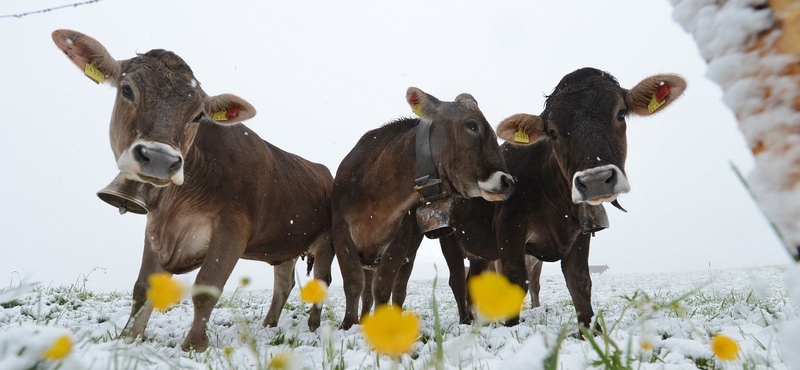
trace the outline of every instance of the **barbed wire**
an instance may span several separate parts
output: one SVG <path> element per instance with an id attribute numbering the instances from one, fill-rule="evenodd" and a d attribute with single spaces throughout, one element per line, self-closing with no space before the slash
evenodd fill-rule
<path id="1" fill-rule="evenodd" d="M 56 10 L 72 7 L 76 7 L 87 4 L 100 2 L 104 0 L 90 0 L 83 2 L 77 3 L 64 5 L 51 8 L 44 9 L 17 14 L 0 15 L 0 18 L 21 18 L 28 15 L 50 12 Z"/>

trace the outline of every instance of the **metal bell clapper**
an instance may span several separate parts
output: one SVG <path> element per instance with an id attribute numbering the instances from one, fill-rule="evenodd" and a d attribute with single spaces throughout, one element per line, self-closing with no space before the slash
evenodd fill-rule
<path id="1" fill-rule="evenodd" d="M 128 212 L 139 214 L 148 214 L 146 202 L 148 190 L 150 185 L 145 183 L 126 179 L 122 173 L 119 173 L 109 185 L 97 192 L 97 196 L 105 202 L 119 209 L 120 214 L 124 214 Z"/>
<path id="2" fill-rule="evenodd" d="M 592 237 L 597 232 L 602 230 L 608 228 L 610 224 L 605 210 L 602 204 L 595 206 L 590 205 L 587 203 L 582 203 L 579 207 L 578 217 L 584 233 L 592 233 Z"/>
<path id="3" fill-rule="evenodd" d="M 429 239 L 435 239 L 451 235 L 456 229 L 451 224 L 451 216 L 454 202 L 452 197 L 445 197 L 445 198 L 424 204 L 416 209 L 416 219 L 422 233 Z"/>

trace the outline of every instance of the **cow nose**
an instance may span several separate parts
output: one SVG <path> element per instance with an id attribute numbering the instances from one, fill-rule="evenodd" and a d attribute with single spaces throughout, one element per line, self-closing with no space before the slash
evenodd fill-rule
<path id="1" fill-rule="evenodd" d="M 501 194 L 511 194 L 513 191 L 515 187 L 515 181 L 513 177 L 505 174 L 501 176 L 500 182 L 501 186 L 500 188 Z"/>
<path id="2" fill-rule="evenodd" d="M 604 169 L 606 170 L 587 172 L 575 177 L 574 185 L 577 190 L 582 193 L 587 200 L 614 194 L 614 188 L 617 182 L 616 172 L 611 169 Z"/>
<path id="3" fill-rule="evenodd" d="M 163 179 L 170 179 L 174 173 L 181 169 L 182 165 L 182 158 L 174 153 L 157 146 L 155 147 L 150 147 L 141 144 L 135 146 L 132 151 L 134 159 L 141 165 L 141 173 L 148 176 Z"/>

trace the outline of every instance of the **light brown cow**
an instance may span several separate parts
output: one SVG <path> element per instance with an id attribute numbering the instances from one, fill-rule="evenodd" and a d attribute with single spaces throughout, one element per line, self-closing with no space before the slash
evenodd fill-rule
<path id="1" fill-rule="evenodd" d="M 327 168 L 275 147 L 240 122 L 255 115 L 255 111 L 249 103 L 235 95 L 208 96 L 201 88 L 188 65 L 173 52 L 157 49 L 127 60 L 116 61 L 99 42 L 76 31 L 56 30 L 52 36 L 57 46 L 82 70 L 95 68 L 100 74 L 94 78 L 109 81 L 118 90 L 110 126 L 111 145 L 119 168 L 127 179 L 152 184 L 147 193 L 148 212 L 142 265 L 133 292 L 133 307 L 129 323 L 133 337 L 142 335 L 152 309 L 146 302 L 147 276 L 157 272 L 179 274 L 200 268 L 194 285 L 215 287 L 221 290 L 239 258 L 264 261 L 277 266 L 275 276 L 289 272 L 298 256 L 311 250 L 317 252 L 314 277 L 330 283 L 330 267 L 333 256 L 330 233 L 330 193 L 333 179 Z M 183 349 L 204 350 L 208 344 L 206 324 L 219 297 L 200 293 L 193 296 L 194 316 L 192 326 L 183 344 Z M 319 325 L 319 309 L 308 323 L 313 328 Z M 278 319 L 272 308 L 264 324 Z M 278 315 L 283 302 L 279 302 Z"/>
<path id="2" fill-rule="evenodd" d="M 415 255 L 422 238 L 413 212 L 422 204 L 414 186 L 421 179 L 416 154 L 418 128 L 424 125 L 429 132 L 429 144 L 432 162 L 447 194 L 458 197 L 479 197 L 492 201 L 504 200 L 512 192 L 514 181 L 507 173 L 494 132 L 471 95 L 462 93 L 452 102 L 443 102 L 417 88 L 408 88 L 406 99 L 421 119 L 401 119 L 366 133 L 341 163 L 337 171 L 332 192 L 333 232 L 335 250 L 342 271 L 346 302 L 346 311 L 341 327 L 348 328 L 357 321 L 358 298 L 365 286 L 364 266 L 376 267 L 372 285 L 376 304 L 388 303 L 390 296 L 394 304 L 402 306 L 405 297 L 406 281 L 411 272 Z M 371 301 L 367 300 L 362 308 L 362 315 L 370 309 Z"/>

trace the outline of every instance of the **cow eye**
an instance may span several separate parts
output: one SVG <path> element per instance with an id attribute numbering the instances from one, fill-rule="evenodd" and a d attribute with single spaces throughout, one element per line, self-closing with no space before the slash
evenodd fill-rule
<path id="1" fill-rule="evenodd" d="M 473 121 L 471 121 L 466 124 L 466 127 L 470 130 L 477 133 L 479 128 L 477 123 Z"/>
<path id="2" fill-rule="evenodd" d="M 122 88 L 122 95 L 127 99 L 131 101 L 135 101 L 133 100 L 135 99 L 133 89 L 128 85 L 124 85 Z"/>
<path id="3" fill-rule="evenodd" d="M 616 117 L 618 121 L 624 121 L 625 117 L 627 114 L 627 109 L 623 107 L 618 112 Z"/>
<path id="4" fill-rule="evenodd" d="M 201 111 L 193 120 L 192 122 L 198 122 L 203 118 L 205 117 L 205 113 Z"/>
<path id="5" fill-rule="evenodd" d="M 558 138 L 558 134 L 555 129 L 550 129 L 548 132 L 548 136 L 553 140 L 557 139 Z"/>

